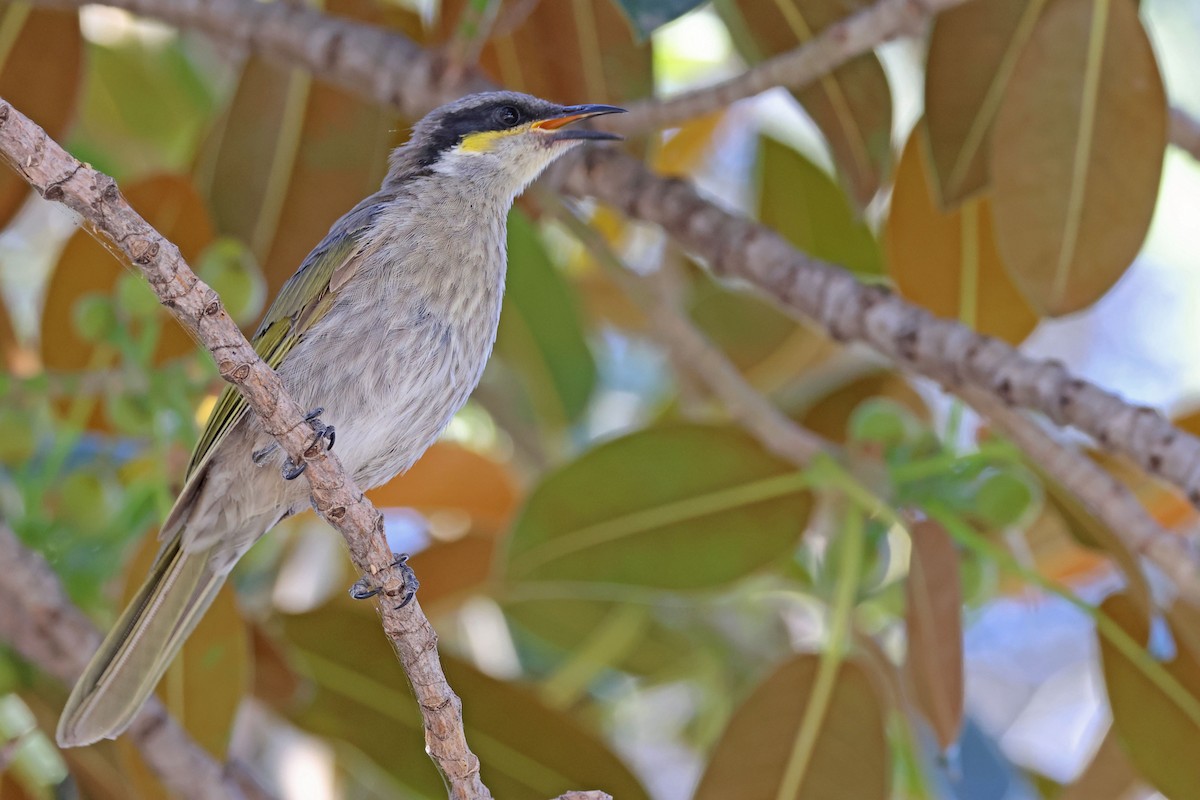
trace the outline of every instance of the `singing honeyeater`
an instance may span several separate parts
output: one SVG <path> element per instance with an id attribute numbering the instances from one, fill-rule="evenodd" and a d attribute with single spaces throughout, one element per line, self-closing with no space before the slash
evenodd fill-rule
<path id="1" fill-rule="evenodd" d="M 252 339 L 257 353 L 278 372 L 288 392 L 305 408 L 323 407 L 322 421 L 336 428 L 336 449 L 345 468 L 361 488 L 378 486 L 412 465 L 435 440 L 478 383 L 496 337 L 506 270 L 506 217 L 514 198 L 556 158 L 583 141 L 619 138 L 599 131 L 565 127 L 569 123 L 622 109 L 602 105 L 562 106 L 516 92 L 474 94 L 433 111 L 416 125 L 409 141 L 394 151 L 382 187 L 339 219 L 281 290 Z M 150 576 L 98 650 L 68 699 L 56 733 L 61 746 L 75 746 L 117 736 L 129 725 L 239 559 L 270 527 L 309 506 L 306 482 L 283 479 L 291 466 L 232 387 L 222 393 L 192 454 L 183 490 L 160 530 L 163 543 Z"/>

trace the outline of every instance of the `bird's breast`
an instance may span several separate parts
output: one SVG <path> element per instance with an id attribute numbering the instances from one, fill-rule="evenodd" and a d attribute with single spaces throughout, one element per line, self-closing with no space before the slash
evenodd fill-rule
<path id="1" fill-rule="evenodd" d="M 441 247 L 414 247 L 402 241 L 375 249 L 370 264 L 340 294 L 328 315 L 298 344 L 279 372 L 306 405 L 325 407 L 324 421 L 337 427 L 336 450 L 361 487 L 377 486 L 410 466 L 433 443 L 479 382 L 496 337 L 502 301 L 505 264 L 503 241 L 466 248 L 444 241 Z"/>

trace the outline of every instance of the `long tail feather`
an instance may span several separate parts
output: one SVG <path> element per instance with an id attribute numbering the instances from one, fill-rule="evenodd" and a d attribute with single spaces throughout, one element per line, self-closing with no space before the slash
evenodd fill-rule
<path id="1" fill-rule="evenodd" d="M 210 606 L 227 575 L 227 570 L 216 573 L 211 569 L 211 555 L 208 551 L 184 552 L 176 535 L 158 558 L 147 580 L 95 654 L 70 695 L 59 722 L 56 737 L 61 747 L 81 746 L 106 738 L 115 738 L 128 727 L 205 611 Z"/>

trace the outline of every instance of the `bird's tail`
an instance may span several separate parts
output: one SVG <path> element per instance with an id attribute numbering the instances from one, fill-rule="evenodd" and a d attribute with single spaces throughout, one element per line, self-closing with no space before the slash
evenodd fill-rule
<path id="1" fill-rule="evenodd" d="M 129 726 L 225 581 L 229 569 L 215 571 L 210 551 L 184 552 L 178 533 L 165 545 L 148 578 L 92 658 L 83 675 L 75 685 L 60 718 L 56 735 L 59 745 L 65 747 L 86 745 L 104 738 L 115 738 Z"/>

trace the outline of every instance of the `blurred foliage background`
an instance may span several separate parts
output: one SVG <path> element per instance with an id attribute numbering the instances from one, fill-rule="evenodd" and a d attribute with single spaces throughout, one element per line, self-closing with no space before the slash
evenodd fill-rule
<path id="1" fill-rule="evenodd" d="M 507 800 L 599 787 L 622 799 L 803 798 L 822 800 L 1200 797 L 1200 616 L 1070 496 L 966 409 L 859 348 L 839 346 L 740 287 L 716 282 L 654 229 L 535 188 L 509 218 L 510 277 L 497 349 L 480 388 L 440 441 L 410 473 L 371 493 L 387 514 L 393 549 L 410 552 L 486 784 Z M 1200 170 L 1166 144 L 1168 104 L 1200 110 L 1200 8 L 1164 0 L 974 0 L 940 15 L 929 30 L 859 57 L 800 92 L 777 91 L 626 145 L 662 173 L 694 179 L 707 194 L 776 228 L 800 249 L 890 287 L 934 312 L 1068 364 L 1135 400 L 1178 409 L 1199 383 L 1194 231 Z M 375 187 L 412 121 L 224 43 L 99 5 L 77 12 L 0 2 L 0 93 L 81 158 L 118 179 L 128 200 L 182 251 L 246 330 L 332 221 Z M 221 385 L 213 365 L 159 308 L 151 291 L 68 218 L 7 170 L 0 174 L 0 397 L 0 518 L 52 563 L 74 600 L 106 626 L 145 572 L 198 430 Z M 353 577 L 336 535 L 310 514 L 281 525 L 246 558 L 160 687 L 161 697 L 205 749 L 245 763 L 283 798 L 439 798 L 445 791 L 424 750 L 422 722 L 371 609 L 345 596 Z M 324 10 L 400 31 L 482 69 L 500 83 L 565 102 L 629 102 L 712 82 L 791 49 L 869 2 L 849 0 L 327 0 Z M 156 799 L 165 794 L 127 741 L 58 752 L 50 735 L 66 689 L 0 648 L 0 796 Z M 733 425 L 692 364 L 670 359 L 652 324 L 658 303 L 679 308 L 755 389 L 791 419 L 839 445 L 842 459 L 798 469 Z M 1161 524 L 1187 533 L 1198 520 L 1182 497 L 1118 460 L 1088 453 L 1130 485 Z"/>

